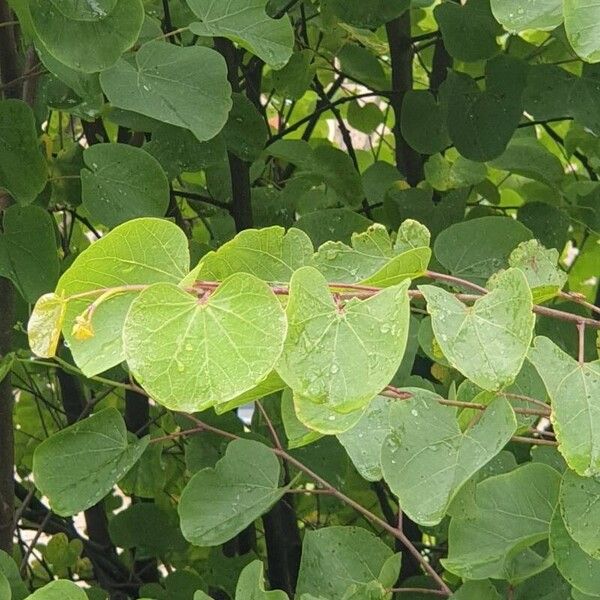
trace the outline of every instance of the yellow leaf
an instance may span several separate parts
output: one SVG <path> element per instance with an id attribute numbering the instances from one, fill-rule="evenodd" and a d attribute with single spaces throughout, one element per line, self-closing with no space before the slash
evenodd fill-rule
<path id="1" fill-rule="evenodd" d="M 42 358 L 51 358 L 55 356 L 66 308 L 66 300 L 54 293 L 49 293 L 40 297 L 36 303 L 28 323 L 27 329 L 28 333 L 30 347 L 33 353 Z"/>

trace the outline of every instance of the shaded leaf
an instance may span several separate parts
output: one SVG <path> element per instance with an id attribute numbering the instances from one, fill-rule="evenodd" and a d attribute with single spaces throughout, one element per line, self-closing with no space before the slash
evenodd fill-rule
<path id="1" fill-rule="evenodd" d="M 215 546 L 225 542 L 241 531 L 270 508 L 285 492 L 285 488 L 279 488 L 280 465 L 276 456 L 265 446 L 255 441 L 239 439 L 229 443 L 225 456 L 216 464 L 215 469 L 207 468 L 195 474 L 184 489 L 178 508 L 183 535 L 190 542 L 199 546 Z"/>
<path id="2" fill-rule="evenodd" d="M 140 457 L 149 442 L 148 437 L 129 444 L 124 420 L 116 408 L 107 408 L 54 434 L 37 447 L 34 454 L 33 469 L 36 486 L 49 500 L 52 508 L 58 515 L 67 516 L 72 515 L 91 507 L 105 496 L 119 479 L 124 476 Z"/>
<path id="3" fill-rule="evenodd" d="M 235 599 L 238 600 L 287 600 L 289 596 L 284 592 L 279 590 L 271 591 L 265 591 L 264 584 L 264 567 L 262 561 L 256 560 L 244 568 L 240 575 L 237 585 Z"/>

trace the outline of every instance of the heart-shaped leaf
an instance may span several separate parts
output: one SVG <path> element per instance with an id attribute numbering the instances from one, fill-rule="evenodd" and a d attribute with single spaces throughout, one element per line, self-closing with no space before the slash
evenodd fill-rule
<path id="1" fill-rule="evenodd" d="M 188 129 L 201 141 L 207 141 L 219 133 L 225 124 L 232 105 L 231 88 L 227 80 L 227 70 L 224 58 L 212 49 L 198 46 L 182 47 L 165 42 L 153 41 L 142 46 L 135 56 L 135 63 L 122 59 L 110 69 L 101 73 L 101 85 L 113 106 L 136 112 L 169 124 Z"/>
<path id="2" fill-rule="evenodd" d="M 35 450 L 33 462 L 33 471 L 36 485 L 41 492 L 48 497 L 53 510 L 58 514 L 65 516 L 73 515 L 92 506 L 106 495 L 117 481 L 127 473 L 141 456 L 148 444 L 149 437 L 129 444 L 124 420 L 116 408 L 107 408 L 54 434 L 39 445 Z M 77 461 L 71 460 L 76 455 Z"/>
<path id="3" fill-rule="evenodd" d="M 430 526 L 438 524 L 442 520 L 451 501 L 467 480 L 502 450 L 516 429 L 517 425 L 513 409 L 505 398 L 497 398 L 491 403 L 474 426 L 462 432 L 457 421 L 456 408 L 442 405 L 437 401 L 441 398 L 434 393 L 418 388 L 406 388 L 413 395 L 409 400 L 395 403 L 391 408 L 389 423 L 391 431 L 384 444 L 381 456 L 383 475 L 390 488 L 398 497 L 403 510 L 413 520 L 422 525 Z"/>
<path id="4" fill-rule="evenodd" d="M 266 0 L 230 0 L 226 2 L 215 2 L 211 0 L 186 0 L 192 11 L 202 20 L 191 24 L 190 28 L 193 33 L 200 36 L 221 37 L 226 37 L 238 43 L 260 58 L 274 69 L 280 69 L 287 63 L 291 56 L 294 44 L 293 30 L 288 15 L 276 20 L 270 18 L 265 12 Z"/>
<path id="5" fill-rule="evenodd" d="M 543 380 L 551 400 L 552 408 L 552 420 L 559 445 L 559 449 L 571 469 L 586 477 L 600 475 L 600 360 L 581 364 L 564 352 L 548 338 L 536 337 L 528 356 Z"/>
<path id="6" fill-rule="evenodd" d="M 409 321 L 408 279 L 398 285 L 387 288 L 365 300 L 352 298 L 343 304 L 335 303 L 323 274 L 311 267 L 303 267 L 295 272 L 290 283 L 290 293 L 287 311 L 289 330 L 277 371 L 285 382 L 298 394 L 316 403 L 326 404 L 330 409 L 345 413 L 354 411 L 364 406 L 388 384 L 401 363 L 407 341 Z"/>
<path id="7" fill-rule="evenodd" d="M 214 469 L 206 468 L 195 474 L 186 486 L 181 497 L 178 508 L 183 535 L 190 542 L 199 546 L 215 546 L 226 542 L 264 513 L 285 493 L 286 488 L 279 488 L 280 464 L 275 454 L 264 445 L 255 441 L 239 439 L 233 441 L 228 445 L 225 456 L 218 461 Z"/>
<path id="8" fill-rule="evenodd" d="M 258 385 L 272 370 L 280 355 L 286 332 L 285 315 L 280 303 L 267 284 L 249 274 L 237 273 L 228 278 L 209 296 L 200 299 L 173 284 L 156 284 L 144 290 L 132 304 L 123 329 L 124 348 L 127 361 L 131 371 L 140 383 L 157 402 L 174 410 L 193 411 L 202 410 L 213 405 L 227 402 Z"/>
<path id="9" fill-rule="evenodd" d="M 237 584 L 236 591 L 235 600 L 288 600 L 287 594 L 280 590 L 266 591 L 264 585 L 264 568 L 263 563 L 259 560 L 255 560 L 245 567 L 241 573 Z"/>
<path id="10" fill-rule="evenodd" d="M 433 332 L 443 354 L 454 368 L 485 390 L 496 391 L 513 382 L 521 369 L 531 341 L 535 319 L 532 309 L 532 296 L 524 274 L 520 270 L 512 268 L 496 276 L 492 290 L 469 307 L 459 300 L 452 294 L 438 287 L 427 285 L 419 287 L 427 301 L 428 311 L 431 315 Z"/>
<path id="11" fill-rule="evenodd" d="M 552 559 L 551 555 L 544 557 L 537 554 L 532 547 L 539 542 L 548 538 L 549 525 L 557 502 L 560 474 L 549 466 L 538 463 L 527 463 L 507 473 L 487 478 L 477 485 L 475 496 L 476 505 L 471 513 L 452 518 L 450 524 L 448 557 L 442 560 L 443 565 L 451 572 L 465 579 L 507 578 L 511 581 L 518 581 L 548 567 Z"/>
<path id="12" fill-rule="evenodd" d="M 187 238 L 180 228 L 169 221 L 151 218 L 144 218 L 127 222 L 117 227 L 90 246 L 79 255 L 58 282 L 56 293 L 66 299 L 74 295 L 126 285 L 147 285 L 162 281 L 179 283 L 189 270 L 189 254 Z M 73 334 L 73 327 L 77 317 L 83 313 L 97 297 L 92 295 L 68 301 L 64 322 L 63 333 L 77 364 L 86 376 L 91 377 L 124 361 L 123 342 L 120 333 L 132 300 L 139 294 L 139 290 L 131 289 L 107 298 L 95 309 L 92 320 L 93 336 L 82 341 Z"/>

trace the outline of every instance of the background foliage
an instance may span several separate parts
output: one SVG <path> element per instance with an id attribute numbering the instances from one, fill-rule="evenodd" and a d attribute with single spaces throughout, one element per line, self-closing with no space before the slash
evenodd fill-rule
<path id="1" fill-rule="evenodd" d="M 460 600 L 600 598 L 600 363 L 598 359 L 600 244 L 600 7 L 580 0 L 444 0 L 0 0 L 0 492 L 0 600 L 68 600 L 136 598 L 155 600 L 366 600 L 450 597 Z"/>

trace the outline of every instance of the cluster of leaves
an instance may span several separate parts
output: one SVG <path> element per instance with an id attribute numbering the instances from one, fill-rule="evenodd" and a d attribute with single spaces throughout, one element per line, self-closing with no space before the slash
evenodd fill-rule
<path id="1" fill-rule="evenodd" d="M 392 0 L 0 0 L 0 190 L 0 292 L 0 438 L 0 599 L 93 600 L 130 597 L 157 600 L 376 600 L 451 597 L 460 600 L 600 599 L 600 362 L 598 358 L 600 243 L 600 84 L 600 9 L 579 0 L 468 0 L 464 3 Z"/>

